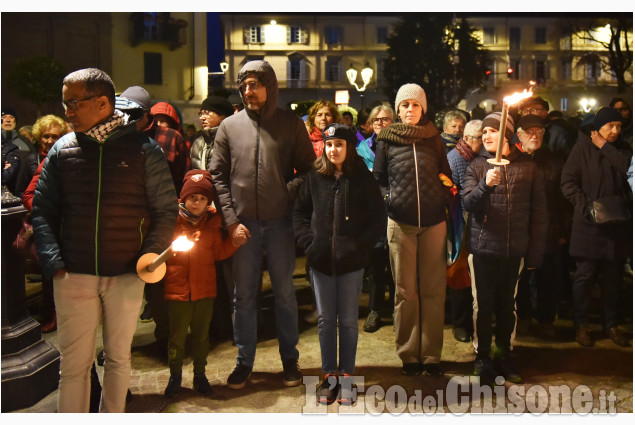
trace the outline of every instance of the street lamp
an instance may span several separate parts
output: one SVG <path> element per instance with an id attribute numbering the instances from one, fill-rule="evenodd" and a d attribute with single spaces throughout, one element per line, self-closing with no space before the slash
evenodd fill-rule
<path id="1" fill-rule="evenodd" d="M 216 76 L 221 76 L 221 87 L 222 85 L 222 79 L 225 74 L 228 70 L 230 65 L 226 62 L 222 62 L 218 65 L 220 65 L 221 72 L 208 72 L 208 86 L 212 86 L 213 88 L 213 77 Z"/>
<path id="2" fill-rule="evenodd" d="M 588 98 L 583 98 L 580 100 L 580 104 L 584 112 L 586 113 L 590 112 L 592 108 L 596 105 L 596 101 L 594 98 L 586 99 Z"/>
<path id="3" fill-rule="evenodd" d="M 356 83 L 358 71 L 355 68 L 354 69 L 352 63 L 346 73 L 348 79 L 350 84 L 354 86 L 358 92 L 360 92 L 361 105 L 363 109 L 363 93 L 366 89 L 373 75 L 373 70 L 367 62 L 363 70 L 362 68 L 361 74 L 362 80 L 364 84 L 361 88 Z"/>

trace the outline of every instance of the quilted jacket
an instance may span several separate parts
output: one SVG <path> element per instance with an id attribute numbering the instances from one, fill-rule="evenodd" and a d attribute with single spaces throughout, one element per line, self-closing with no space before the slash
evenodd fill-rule
<path id="1" fill-rule="evenodd" d="M 387 206 L 388 216 L 394 220 L 407 224 L 420 227 L 428 227 L 446 220 L 446 206 L 450 196 L 448 188 L 443 185 L 439 177 L 440 172 L 451 178 L 452 174 L 446 155 L 445 149 L 438 132 L 432 123 L 429 121 L 420 127 L 401 123 L 394 123 L 383 129 L 378 136 L 373 173 L 377 179 Z"/>

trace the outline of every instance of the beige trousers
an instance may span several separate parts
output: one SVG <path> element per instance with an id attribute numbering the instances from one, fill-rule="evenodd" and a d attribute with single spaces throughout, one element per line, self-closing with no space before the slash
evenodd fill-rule
<path id="1" fill-rule="evenodd" d="M 100 412 L 124 412 L 126 394 L 129 386 L 131 366 L 131 346 L 143 297 L 144 284 L 136 274 L 127 274 L 113 277 L 100 277 L 92 275 L 70 273 L 63 277 L 54 279 L 54 285 L 58 330 L 58 341 L 61 358 L 58 404 L 58 412 L 88 412 L 90 391 L 90 369 L 96 357 L 96 334 L 101 321 L 103 320 L 103 341 L 105 361 Z"/>
<path id="2" fill-rule="evenodd" d="M 428 227 L 419 227 L 400 223 L 389 218 L 387 232 L 390 251 L 390 260 L 394 281 L 396 286 L 394 319 L 397 353 L 404 364 L 409 363 L 440 363 L 443 340 L 444 312 L 446 288 L 446 222 Z"/>

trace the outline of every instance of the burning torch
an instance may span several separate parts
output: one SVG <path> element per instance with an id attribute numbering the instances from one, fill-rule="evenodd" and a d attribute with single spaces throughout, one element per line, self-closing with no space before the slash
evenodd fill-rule
<path id="1" fill-rule="evenodd" d="M 142 280 L 147 283 L 155 283 L 161 280 L 164 276 L 166 272 L 166 261 L 177 252 L 182 252 L 187 251 L 193 247 L 194 243 L 198 238 L 196 234 L 193 241 L 182 235 L 172 242 L 172 244 L 164 251 L 159 256 L 155 253 L 147 253 L 140 257 L 136 266 L 137 273 Z"/>
<path id="2" fill-rule="evenodd" d="M 515 104 L 521 100 L 532 96 L 533 94 L 531 90 L 526 89 L 521 93 L 515 93 L 503 99 L 503 105 L 501 113 L 501 118 L 499 130 L 499 136 L 495 158 L 487 159 L 488 163 L 495 165 L 495 170 L 500 170 L 500 166 L 503 166 L 509 164 L 508 160 L 502 158 L 502 151 L 504 142 L 504 138 L 508 115 L 509 110 L 509 106 Z"/>

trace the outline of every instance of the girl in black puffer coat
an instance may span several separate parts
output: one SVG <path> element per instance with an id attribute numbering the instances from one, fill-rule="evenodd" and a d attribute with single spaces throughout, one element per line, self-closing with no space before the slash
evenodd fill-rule
<path id="1" fill-rule="evenodd" d="M 354 130 L 342 124 L 330 124 L 323 132 L 325 148 L 321 156 L 316 160 L 314 169 L 309 172 L 296 200 L 293 219 L 297 243 L 305 252 L 313 280 L 318 312 L 318 332 L 322 356 L 322 369 L 325 378 L 317 394 L 319 403 L 331 403 L 337 395 L 342 403 L 351 403 L 354 396 L 351 376 L 354 371 L 358 332 L 358 300 L 361 293 L 364 267 L 368 264 L 370 250 L 384 233 L 386 226 L 386 215 L 378 185 L 355 150 L 356 138 Z M 338 345 L 337 336 L 339 326 L 339 368 L 337 361 Z"/>

